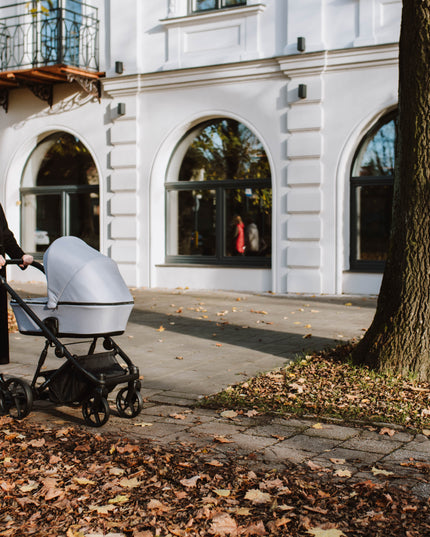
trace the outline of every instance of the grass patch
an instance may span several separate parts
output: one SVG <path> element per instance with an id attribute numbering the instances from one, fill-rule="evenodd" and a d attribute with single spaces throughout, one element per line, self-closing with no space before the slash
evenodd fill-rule
<path id="1" fill-rule="evenodd" d="M 403 378 L 377 373 L 368 368 L 353 365 L 350 357 L 355 343 L 350 343 L 299 359 L 285 367 L 271 371 L 230 387 L 220 393 L 206 397 L 200 402 L 200 406 L 213 408 L 244 409 L 254 409 L 260 412 L 302 416 L 308 415 L 320 418 L 337 418 L 347 421 L 381 422 L 395 424 L 421 431 L 430 429 L 430 384 Z"/>

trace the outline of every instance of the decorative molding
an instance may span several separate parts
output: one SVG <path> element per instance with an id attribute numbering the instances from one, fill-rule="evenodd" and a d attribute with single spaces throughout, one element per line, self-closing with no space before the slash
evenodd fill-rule
<path id="1" fill-rule="evenodd" d="M 78 83 L 81 87 L 87 94 L 92 95 L 96 97 L 100 100 L 101 96 L 101 84 L 99 79 L 89 78 L 73 74 L 68 74 L 67 77 L 68 82 L 74 82 Z"/>
<path id="2" fill-rule="evenodd" d="M 48 103 L 50 107 L 52 107 L 53 101 L 53 84 L 37 84 L 24 82 L 23 85 L 32 91 L 33 94 L 40 99 Z"/>

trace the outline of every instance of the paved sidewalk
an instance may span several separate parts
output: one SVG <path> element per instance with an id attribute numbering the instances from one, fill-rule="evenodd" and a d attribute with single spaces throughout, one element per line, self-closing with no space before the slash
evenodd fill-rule
<path id="1" fill-rule="evenodd" d="M 374 480 L 391 480 L 412 489 L 421 496 L 429 498 L 430 439 L 423 435 L 418 435 L 388 426 L 384 427 L 348 426 L 339 422 L 319 423 L 314 420 L 283 419 L 274 417 L 240 414 L 230 417 L 223 416 L 218 412 L 195 407 L 195 402 L 204 395 L 213 393 L 256 374 L 281 366 L 298 355 L 359 336 L 371 322 L 376 302 L 373 297 L 327 297 L 260 295 L 243 293 L 153 289 L 133 290 L 135 305 L 126 333 L 115 339 L 139 368 L 144 378 L 142 393 L 146 401 L 144 411 L 136 418 L 130 421 L 118 418 L 114 413 L 101 431 L 118 432 L 134 438 L 150 438 L 160 443 L 185 442 L 207 447 L 208 454 L 216 452 L 218 457 L 233 452 L 269 468 L 282 465 L 283 461 L 304 462 L 312 467 L 331 468 L 341 479 Z M 11 334 L 11 364 L 0 367 L 0 372 L 31 379 L 43 342 L 42 338 Z M 81 411 L 37 401 L 30 419 L 50 422 L 82 424 Z M 44 290 L 37 284 L 16 287 L 21 296 L 44 294 Z M 52 355 L 46 366 L 57 368 L 61 362 Z M 79 345 L 75 354 L 86 354 L 86 347 Z"/>

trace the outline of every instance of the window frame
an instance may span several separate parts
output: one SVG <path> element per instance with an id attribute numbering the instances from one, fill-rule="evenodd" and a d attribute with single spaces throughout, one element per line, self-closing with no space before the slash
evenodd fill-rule
<path id="1" fill-rule="evenodd" d="M 394 110 L 383 115 L 366 133 L 362 138 L 353 158 L 350 170 L 350 181 L 349 185 L 350 191 L 350 211 L 349 234 L 350 243 L 349 246 L 349 270 L 354 272 L 383 273 L 387 262 L 379 260 L 365 260 L 357 258 L 358 220 L 358 209 L 356 201 L 357 197 L 356 193 L 358 188 L 368 186 L 392 186 L 394 189 L 394 174 L 380 175 L 369 175 L 357 176 L 352 174 L 358 157 L 363 146 L 369 137 L 375 134 L 385 125 L 394 120 L 396 130 L 397 128 L 397 119 L 398 111 Z"/>
<path id="2" fill-rule="evenodd" d="M 216 217 L 215 234 L 216 244 L 214 256 L 187 255 L 169 255 L 166 250 L 165 257 L 166 264 L 180 264 L 205 265 L 239 267 L 254 267 L 271 268 L 271 256 L 225 256 L 226 206 L 226 191 L 230 189 L 263 188 L 268 188 L 272 189 L 272 182 L 270 178 L 268 179 L 226 180 L 206 181 L 166 181 L 165 186 L 165 207 L 168 207 L 168 195 L 170 191 L 215 190 L 216 208 Z M 165 243 L 167 247 L 169 229 L 166 210 L 165 218 L 166 216 L 165 226 L 166 232 Z"/>
<path id="3" fill-rule="evenodd" d="M 385 268 L 385 261 L 377 260 L 363 260 L 357 258 L 358 221 L 357 222 L 358 214 L 356 200 L 356 192 L 359 187 L 372 186 L 394 186 L 394 176 L 352 176 L 350 180 L 350 271 L 361 272 L 382 273 Z"/>
<path id="4" fill-rule="evenodd" d="M 94 185 L 63 185 L 45 186 L 21 187 L 20 192 L 20 206 L 24 207 L 24 199 L 26 195 L 59 195 L 61 202 L 61 236 L 69 236 L 70 234 L 71 223 L 70 206 L 70 195 L 85 193 L 96 193 L 99 197 L 99 205 L 100 203 L 100 191 L 99 184 Z M 20 214 L 21 244 L 22 242 L 22 235 L 25 224 L 23 211 L 21 209 Z M 27 252 L 32 254 L 37 259 L 42 259 L 44 252 Z M 100 242 L 100 230 L 99 232 L 99 244 Z"/>
<path id="5" fill-rule="evenodd" d="M 189 0 L 189 12 L 192 14 L 206 13 L 212 11 L 242 7 L 247 5 L 247 0 L 239 0 L 240 3 L 233 5 L 224 5 L 225 0 L 215 0 L 216 6 L 214 7 L 203 9 L 196 9 L 195 0 Z"/>

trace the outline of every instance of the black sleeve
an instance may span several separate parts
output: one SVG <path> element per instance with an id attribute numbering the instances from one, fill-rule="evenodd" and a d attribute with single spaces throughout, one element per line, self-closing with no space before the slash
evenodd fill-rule
<path id="1" fill-rule="evenodd" d="M 9 228 L 4 212 L 3 208 L 0 203 L 0 241 L 2 246 L 2 250 L 12 259 L 20 259 L 25 254 L 18 244 L 12 232 Z"/>

